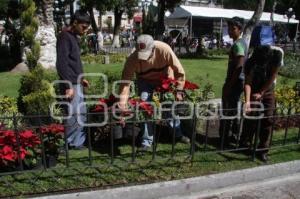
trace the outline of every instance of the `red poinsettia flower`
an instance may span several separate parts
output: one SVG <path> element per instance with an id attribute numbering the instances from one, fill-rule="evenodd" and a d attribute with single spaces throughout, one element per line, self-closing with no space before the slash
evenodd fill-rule
<path id="1" fill-rule="evenodd" d="M 39 138 L 36 134 L 34 134 L 32 130 L 26 130 L 20 133 L 20 141 L 22 146 L 25 147 L 35 147 L 37 145 L 41 144 L 41 140 Z"/>
<path id="2" fill-rule="evenodd" d="M 147 102 L 143 101 L 141 101 L 139 105 L 141 108 L 142 109 L 145 111 L 146 111 L 146 112 L 149 116 L 153 115 L 153 108 L 151 104 Z"/>
<path id="3" fill-rule="evenodd" d="M 178 84 L 177 80 L 163 76 L 160 77 L 161 83 L 162 84 L 155 89 L 158 92 L 171 92 L 175 91 L 176 88 Z"/>
<path id="4" fill-rule="evenodd" d="M 136 106 L 139 102 L 139 100 L 137 99 L 129 99 L 128 101 L 129 105 L 134 106 Z"/>
<path id="5" fill-rule="evenodd" d="M 101 112 L 105 111 L 105 108 L 103 104 L 106 104 L 108 108 L 109 107 L 113 106 L 113 105 L 116 101 L 117 103 L 117 98 L 113 95 L 111 94 L 107 99 L 103 98 L 100 98 L 99 100 L 99 104 L 95 106 L 95 108 L 91 111 L 96 112 Z"/>
<path id="6" fill-rule="evenodd" d="M 51 125 L 41 127 L 41 132 L 44 134 L 52 133 L 55 134 L 63 134 L 64 132 L 64 126 L 60 124 L 49 124 Z"/>
<path id="7" fill-rule="evenodd" d="M 14 131 L 8 130 L 4 130 L 6 131 L 0 131 L 0 146 L 4 146 L 2 145 L 8 144 L 12 145 L 16 143 L 16 139 Z"/>
<path id="8" fill-rule="evenodd" d="M 5 145 L 7 146 L 4 146 L 0 153 L 1 153 L 1 156 L 3 160 L 8 161 L 15 161 L 17 159 L 17 155 L 15 151 L 14 151 L 12 146 L 11 146 Z"/>
<path id="9" fill-rule="evenodd" d="M 23 161 L 25 158 L 28 153 L 28 151 L 21 147 L 20 150 L 20 157 Z"/>
<path id="10" fill-rule="evenodd" d="M 185 82 L 184 89 L 192 90 L 197 89 L 199 89 L 199 86 L 197 84 L 190 82 L 186 80 Z"/>

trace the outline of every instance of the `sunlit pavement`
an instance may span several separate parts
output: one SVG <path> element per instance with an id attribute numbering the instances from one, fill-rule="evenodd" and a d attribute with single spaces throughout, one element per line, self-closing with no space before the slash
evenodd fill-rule
<path id="1" fill-rule="evenodd" d="M 206 193 L 193 193 L 188 195 L 180 196 L 165 197 L 160 199 L 202 199 L 300 199 L 300 173 L 295 175 L 287 176 L 283 177 L 275 178 L 260 182 L 252 183 L 241 185 L 237 185 L 233 187 L 229 188 L 225 188 L 217 190 L 206 191 Z"/>

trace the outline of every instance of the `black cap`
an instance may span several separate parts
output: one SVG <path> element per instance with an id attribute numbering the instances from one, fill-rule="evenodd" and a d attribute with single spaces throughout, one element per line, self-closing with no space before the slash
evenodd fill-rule
<path id="1" fill-rule="evenodd" d="M 235 17 L 231 18 L 228 22 L 228 26 L 236 26 L 240 29 L 243 29 L 244 25 L 244 19 L 239 17 Z"/>
<path id="2" fill-rule="evenodd" d="M 90 24 L 90 15 L 84 10 L 77 10 L 72 17 L 71 21 L 71 25 L 75 20 L 79 23 L 86 23 Z"/>

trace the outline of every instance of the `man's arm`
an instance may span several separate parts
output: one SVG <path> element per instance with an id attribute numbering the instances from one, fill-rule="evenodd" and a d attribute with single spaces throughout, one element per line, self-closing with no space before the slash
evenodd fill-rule
<path id="1" fill-rule="evenodd" d="M 57 72 L 59 76 L 62 80 L 66 80 L 71 82 L 71 77 L 69 76 L 70 72 L 69 73 L 70 69 L 68 63 L 70 51 L 70 43 L 67 33 L 62 33 L 59 37 L 57 41 L 57 59 L 56 64 Z"/>
<path id="2" fill-rule="evenodd" d="M 70 51 L 70 42 L 68 38 L 67 33 L 62 33 L 59 37 L 57 41 L 57 59 L 56 64 L 57 72 L 61 80 L 65 80 L 70 82 L 72 83 L 71 77 L 69 76 L 70 72 L 70 69 L 68 63 Z M 66 98 L 71 99 L 72 99 L 75 94 L 75 93 L 74 89 L 70 88 L 69 85 L 70 84 L 64 84 L 64 88 L 66 88 L 65 93 Z"/>
<path id="3" fill-rule="evenodd" d="M 277 76 L 279 69 L 279 67 L 272 67 L 271 74 L 268 80 L 264 83 L 262 87 L 259 91 L 258 93 L 254 93 L 253 96 L 254 99 L 259 100 L 260 100 L 263 95 L 265 92 L 266 91 L 271 87 L 275 80 Z"/>
<path id="4" fill-rule="evenodd" d="M 130 92 L 130 83 L 128 82 L 125 82 L 121 83 L 119 90 L 120 97 L 119 102 L 119 108 L 122 110 L 126 110 L 126 108 Z M 131 57 L 129 57 L 126 61 L 124 68 L 122 72 L 122 80 L 131 81 L 133 78 L 135 71 L 135 67 Z"/>
<path id="5" fill-rule="evenodd" d="M 170 47 L 169 46 L 167 54 L 168 52 L 167 56 L 166 54 L 168 64 L 169 64 L 174 72 L 174 78 L 178 81 L 178 85 L 177 89 L 179 90 L 183 90 L 185 82 L 185 72 L 182 65 L 179 60 Z"/>

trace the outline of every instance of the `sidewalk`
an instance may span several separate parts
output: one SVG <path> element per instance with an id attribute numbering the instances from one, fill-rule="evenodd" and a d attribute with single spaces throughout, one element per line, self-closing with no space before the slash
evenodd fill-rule
<path id="1" fill-rule="evenodd" d="M 300 182 L 300 160 L 277 164 L 241 170 L 192 178 L 172 181 L 126 187 L 116 188 L 111 189 L 85 192 L 39 197 L 41 199 L 74 199 L 72 198 L 81 199 L 121 199 L 164 199 L 171 198 L 198 199 L 205 198 L 216 199 L 220 198 L 215 194 L 230 194 L 235 191 L 241 191 L 243 187 L 246 188 L 252 185 L 252 189 L 256 189 L 254 185 L 260 185 L 260 183 L 264 182 L 271 185 L 276 182 L 279 183 L 285 181 L 295 183 Z M 231 197 L 222 197 L 221 198 L 233 198 Z M 299 188 L 295 188 L 296 192 Z M 235 197 L 239 199 L 243 197 Z M 247 199 L 252 199 L 248 197 Z"/>

